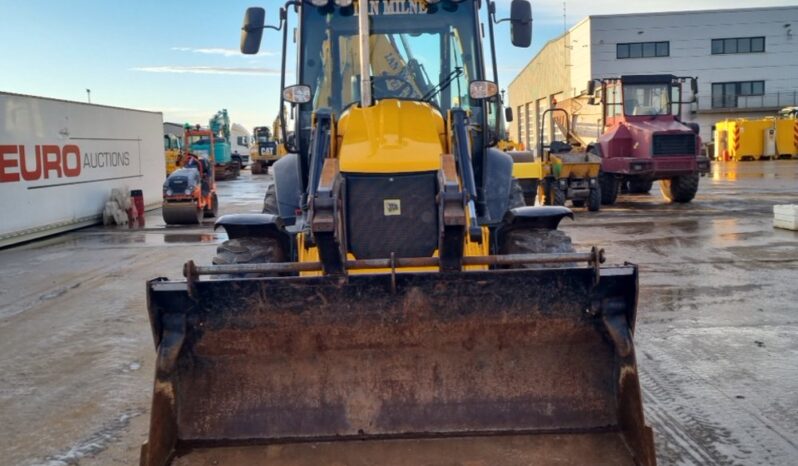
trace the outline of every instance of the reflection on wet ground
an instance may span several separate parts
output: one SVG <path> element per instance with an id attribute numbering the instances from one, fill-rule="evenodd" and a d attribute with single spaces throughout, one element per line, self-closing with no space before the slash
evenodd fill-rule
<path id="1" fill-rule="evenodd" d="M 777 204 L 798 204 L 798 159 L 786 161 L 713 164 L 712 175 L 702 178 L 695 202 L 685 205 L 666 204 L 655 186 L 650 195 L 623 195 L 615 205 L 596 214 L 578 212 L 576 221 L 562 225 L 580 247 L 596 244 L 605 249 L 610 263 L 632 262 L 639 265 L 641 283 L 636 344 L 647 419 L 654 429 L 660 465 L 745 465 L 798 464 L 798 338 L 798 233 L 772 228 L 772 207 Z"/>
<path id="2" fill-rule="evenodd" d="M 798 161 L 713 164 L 712 175 L 702 178 L 697 198 L 688 205 L 665 204 L 656 184 L 650 195 L 623 195 L 616 205 L 593 214 L 576 208 L 576 220 L 562 224 L 579 249 L 595 245 L 605 248 L 609 263 L 635 262 L 640 268 L 640 291 L 635 341 L 647 419 L 653 428 L 660 465 L 785 465 L 798 463 L 798 287 L 798 232 L 772 229 L 772 205 L 798 202 Z M 226 233 L 213 230 L 213 218 L 195 226 L 166 227 L 158 210 L 148 212 L 144 229 L 94 227 L 0 251 L 0 353 L 6 355 L 0 359 L 0 456 L 3 464 L 137 464 L 140 444 L 146 438 L 154 358 L 143 283 L 157 276 L 180 277 L 186 259 L 208 263 Z M 270 176 L 253 176 L 246 170 L 240 180 L 219 183 L 220 213 L 259 212 Z"/>

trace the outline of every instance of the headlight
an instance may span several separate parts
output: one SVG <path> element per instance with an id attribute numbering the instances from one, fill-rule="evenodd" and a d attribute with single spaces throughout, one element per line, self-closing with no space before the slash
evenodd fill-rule
<path id="1" fill-rule="evenodd" d="M 167 196 L 171 196 L 173 193 L 174 192 L 170 189 L 168 189 L 165 191 Z"/>
<path id="2" fill-rule="evenodd" d="M 187 195 L 190 195 L 192 193 L 192 189 L 188 188 L 187 188 L 184 193 Z"/>
<path id="3" fill-rule="evenodd" d="M 340 7 L 347 7 L 353 4 L 353 0 L 335 0 L 335 4 Z"/>
<path id="4" fill-rule="evenodd" d="M 329 0 L 310 0 L 310 3 L 315 6 L 320 7 L 326 6 L 329 2 Z"/>
<path id="5" fill-rule="evenodd" d="M 560 179 L 559 182 L 560 188 L 564 190 L 567 189 L 568 185 L 568 181 L 565 179 Z"/>

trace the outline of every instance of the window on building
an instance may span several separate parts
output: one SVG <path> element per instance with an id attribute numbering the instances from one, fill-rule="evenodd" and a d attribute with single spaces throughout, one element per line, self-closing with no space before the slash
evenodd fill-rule
<path id="1" fill-rule="evenodd" d="M 616 55 L 618 59 L 641 58 L 668 57 L 670 54 L 668 41 L 662 41 L 658 42 L 618 43 Z"/>
<path id="2" fill-rule="evenodd" d="M 764 81 L 746 81 L 742 82 L 712 83 L 712 108 L 734 108 L 738 107 L 738 97 L 761 96 L 765 94 L 765 85 Z"/>
<path id="3" fill-rule="evenodd" d="M 713 39 L 711 45 L 711 50 L 712 54 L 726 54 L 749 53 L 761 53 L 765 52 L 765 37 L 745 37 L 743 38 L 735 38 Z"/>

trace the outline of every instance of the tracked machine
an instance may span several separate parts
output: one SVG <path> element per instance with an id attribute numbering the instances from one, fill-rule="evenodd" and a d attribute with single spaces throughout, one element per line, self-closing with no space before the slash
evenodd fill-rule
<path id="1" fill-rule="evenodd" d="M 577 252 L 557 225 L 572 212 L 560 206 L 527 207 L 512 176 L 512 158 L 494 147 L 498 141 L 496 63 L 489 79 L 481 40 L 482 20 L 492 48 L 496 10 L 493 1 L 327 1 L 289 2 L 280 11 L 284 82 L 289 14 L 297 14 L 298 86 L 283 86 L 282 99 L 294 106 L 296 126 L 289 152 L 273 165 L 274 188 L 267 191 L 263 214 L 226 215 L 216 222 L 229 236 L 210 265 L 187 262 L 182 280 L 158 279 L 148 282 L 148 305 L 157 354 L 149 437 L 141 452 L 141 465 L 335 465 L 532 464 L 655 465 L 652 433 L 644 421 L 633 341 L 638 283 L 636 266 L 604 266 L 601 249 Z M 527 47 L 531 38 L 531 6 L 526 0 L 512 0 L 510 24 L 513 45 Z M 264 28 L 264 9 L 249 8 L 242 29 L 242 52 L 256 54 Z M 374 74 L 374 62 L 393 62 L 392 72 Z"/>

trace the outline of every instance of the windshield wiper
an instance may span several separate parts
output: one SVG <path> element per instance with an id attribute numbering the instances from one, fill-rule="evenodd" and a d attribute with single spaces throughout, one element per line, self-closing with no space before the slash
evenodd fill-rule
<path id="1" fill-rule="evenodd" d="M 462 67 L 456 67 L 453 71 L 448 74 L 443 80 L 432 89 L 428 92 L 422 97 L 422 101 L 429 102 L 438 94 L 449 86 L 454 80 L 458 78 L 464 74 Z"/>

